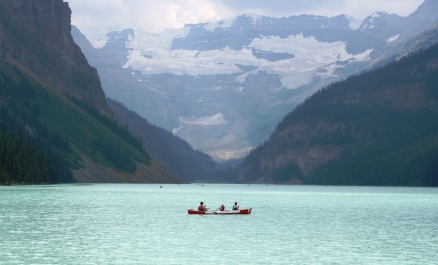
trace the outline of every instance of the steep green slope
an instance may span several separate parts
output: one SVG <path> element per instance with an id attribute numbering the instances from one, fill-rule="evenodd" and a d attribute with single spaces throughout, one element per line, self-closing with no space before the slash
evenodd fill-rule
<path id="1" fill-rule="evenodd" d="M 328 86 L 309 98 L 300 106 L 284 118 L 268 141 L 250 154 L 243 163 L 238 179 L 243 182 L 303 183 L 311 184 L 354 185 L 438 186 L 438 46 L 436 45 L 426 50 L 421 51 L 381 68 L 376 69 Z"/>
<path id="2" fill-rule="evenodd" d="M 67 3 L 62 0 L 38 0 L 28 1 L 0 0 L 0 122 L 2 145 L 0 149 L 0 184 L 26 183 L 88 182 L 144 182 L 179 183 L 183 180 L 151 161 L 139 138 L 132 135 L 127 128 L 119 125 L 106 101 L 96 69 L 90 66 L 80 49 L 74 42 L 71 35 L 71 11 Z"/>
<path id="3" fill-rule="evenodd" d="M 36 153 L 43 153 L 42 157 L 51 155 L 55 174 L 49 178 L 44 176 L 38 179 L 33 176 L 23 177 L 12 173 L 1 179 L 0 183 L 6 184 L 15 183 L 46 183 L 69 182 L 75 181 L 74 175 L 80 179 L 84 179 L 83 172 L 84 159 L 102 167 L 103 171 L 98 174 L 106 175 L 105 179 L 95 180 L 99 182 L 147 182 L 152 181 L 148 174 L 136 175 L 138 165 L 144 169 L 151 165 L 150 157 L 143 147 L 141 140 L 130 133 L 126 127 L 122 127 L 114 120 L 102 114 L 96 109 L 77 100 L 67 97 L 62 94 L 44 87 L 35 80 L 4 60 L 0 60 L 0 119 L 0 123 L 6 133 L 14 138 L 16 142 L 30 140 L 36 148 Z M 181 180 L 169 173 L 164 173 L 161 182 L 181 182 Z M 2 160 L 9 161 L 6 157 L 2 155 Z M 21 164 L 16 168 L 22 168 Z M 156 176 L 153 177 L 159 181 Z"/>

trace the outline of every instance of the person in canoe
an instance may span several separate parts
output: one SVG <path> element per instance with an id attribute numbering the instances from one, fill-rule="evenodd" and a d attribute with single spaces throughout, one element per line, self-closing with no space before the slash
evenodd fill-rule
<path id="1" fill-rule="evenodd" d="M 224 211 L 225 210 L 225 206 L 222 204 L 219 208 L 220 211 Z"/>
<path id="2" fill-rule="evenodd" d="M 200 204 L 198 208 L 198 211 L 207 211 L 206 205 L 205 207 L 203 202 L 200 202 Z"/>
<path id="3" fill-rule="evenodd" d="M 238 204 L 237 203 L 236 201 L 232 208 L 232 210 L 238 210 L 239 208 Z"/>

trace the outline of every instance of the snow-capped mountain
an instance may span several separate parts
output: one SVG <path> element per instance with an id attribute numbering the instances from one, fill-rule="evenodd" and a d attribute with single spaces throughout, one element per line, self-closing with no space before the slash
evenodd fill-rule
<path id="1" fill-rule="evenodd" d="M 182 29 L 167 30 L 157 35 L 140 30 L 128 29 L 107 34 L 107 39 L 93 43 L 99 53 L 111 57 L 124 69 L 114 70 L 115 66 L 100 58 L 94 60 L 87 55 L 90 61 L 98 70 L 107 96 L 119 100 L 152 122 L 173 132 L 189 142 L 194 147 L 210 154 L 214 157 L 224 159 L 241 156 L 268 138 L 277 123 L 300 102 L 325 85 L 362 70 L 386 52 L 401 44 L 419 30 L 425 30 L 438 16 L 428 12 L 427 19 L 416 21 L 414 28 L 406 26 L 413 17 L 420 17 L 421 10 L 430 10 L 424 5 L 436 6 L 433 0 L 426 0 L 417 12 L 408 17 L 382 12 L 375 13 L 361 21 L 345 15 L 330 17 L 303 15 L 284 18 L 275 18 L 249 14 L 215 22 L 187 25 Z M 116 78 L 117 72 L 124 72 L 124 78 Z M 130 72 L 130 86 L 125 85 Z"/>

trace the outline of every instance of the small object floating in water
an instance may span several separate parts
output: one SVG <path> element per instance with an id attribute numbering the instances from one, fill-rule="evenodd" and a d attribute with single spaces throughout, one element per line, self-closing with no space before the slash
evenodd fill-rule
<path id="1" fill-rule="evenodd" d="M 199 215 L 215 215 L 213 214 L 220 215 L 235 215 L 233 214 L 247 215 L 251 213 L 252 212 L 252 208 L 247 208 L 249 209 L 231 210 L 227 210 L 223 211 L 217 210 L 197 211 L 199 210 L 190 209 L 188 210 L 188 214 Z"/>
<path id="2" fill-rule="evenodd" d="M 161 186 L 160 184 L 160 188 L 163 188 L 162 184 Z"/>

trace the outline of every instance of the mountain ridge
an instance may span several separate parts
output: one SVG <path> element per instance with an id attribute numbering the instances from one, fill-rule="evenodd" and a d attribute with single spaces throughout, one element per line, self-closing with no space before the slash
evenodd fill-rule
<path id="1" fill-rule="evenodd" d="M 96 59 L 93 63 L 99 70 L 105 90 L 111 98 L 116 98 L 153 123 L 174 133 L 187 141 L 196 149 L 202 150 L 219 160 L 235 157 L 243 157 L 248 151 L 267 139 L 283 116 L 304 100 L 323 86 L 364 70 L 399 45 L 403 45 L 416 31 L 428 29 L 430 20 L 437 19 L 437 15 L 428 11 L 435 4 L 429 0 L 424 2 L 412 16 L 404 17 L 383 12 L 377 12 L 363 20 L 360 26 L 351 24 L 355 21 L 346 15 L 327 17 L 308 15 L 275 18 L 253 15 L 241 15 L 229 20 L 223 20 L 210 23 L 190 24 L 181 29 L 167 30 L 159 34 L 153 34 L 138 30 L 129 29 L 109 33 L 96 51 L 117 61 L 122 70 L 116 70 L 113 65 L 110 70 L 104 61 Z M 191 116 L 193 120 L 219 115 L 223 115 L 223 123 L 207 127 L 201 124 L 183 123 Z M 114 76 L 114 71 L 123 72 L 123 83 Z M 412 23 L 416 17 L 423 15 L 430 19 Z M 404 29 L 406 24 L 414 24 L 410 30 Z M 126 86 L 127 79 L 132 84 L 132 88 Z"/>

